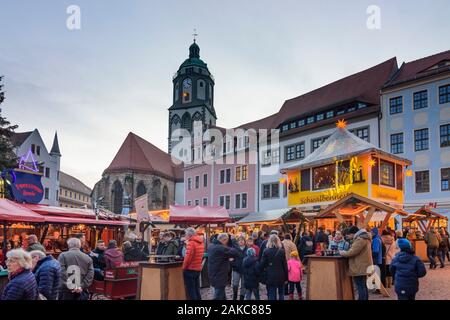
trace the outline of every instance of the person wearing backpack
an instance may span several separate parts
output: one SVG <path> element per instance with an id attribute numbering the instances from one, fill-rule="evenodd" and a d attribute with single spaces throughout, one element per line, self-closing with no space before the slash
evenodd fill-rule
<path id="1" fill-rule="evenodd" d="M 271 234 L 267 243 L 267 249 L 265 249 L 262 256 L 260 268 L 265 271 L 266 276 L 265 283 L 266 281 L 268 300 L 277 300 L 277 294 L 278 296 L 278 300 L 284 300 L 284 287 L 288 280 L 288 268 L 284 249 L 279 238 L 276 234 Z"/>
<path id="2" fill-rule="evenodd" d="M 307 255 L 313 254 L 314 250 L 314 245 L 313 240 L 309 233 L 310 232 L 305 231 L 300 239 L 298 246 L 298 250 L 300 257 L 300 258 L 303 263 L 306 263 L 305 258 L 306 254 Z"/>

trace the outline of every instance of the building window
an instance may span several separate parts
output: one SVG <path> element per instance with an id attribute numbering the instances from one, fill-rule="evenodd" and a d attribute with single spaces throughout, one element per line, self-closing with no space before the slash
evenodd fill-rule
<path id="1" fill-rule="evenodd" d="M 336 183 L 336 168 L 335 164 L 330 164 L 332 165 L 328 165 L 319 167 L 313 169 L 313 190 L 316 190 L 327 189 L 335 187 Z"/>
<path id="2" fill-rule="evenodd" d="M 328 119 L 333 117 L 334 115 L 334 111 L 330 110 L 332 111 L 327 111 L 326 114 L 326 118 Z"/>
<path id="3" fill-rule="evenodd" d="M 226 169 L 226 183 L 230 183 L 231 181 L 231 169 Z"/>
<path id="4" fill-rule="evenodd" d="M 380 184 L 386 186 L 395 187 L 395 167 L 394 163 L 389 162 L 381 160 L 380 163 Z"/>
<path id="5" fill-rule="evenodd" d="M 192 206 L 192 202 L 191 201 L 187 201 L 187 205 L 190 206 Z"/>
<path id="6" fill-rule="evenodd" d="M 45 170 L 45 176 L 46 178 L 50 178 L 50 168 L 46 167 Z"/>
<path id="7" fill-rule="evenodd" d="M 450 102 L 450 84 L 448 85 L 447 85 L 439 87 L 439 103 L 442 104 Z"/>
<path id="8" fill-rule="evenodd" d="M 296 122 L 292 122 L 291 124 L 290 122 L 290 129 L 295 129 L 296 127 L 297 122 L 296 124 Z"/>
<path id="9" fill-rule="evenodd" d="M 404 147 L 403 149 L 404 144 L 403 137 L 403 133 L 398 133 L 396 134 L 392 134 L 390 138 L 391 148 L 391 153 L 395 154 L 399 154 L 404 152 Z"/>
<path id="10" fill-rule="evenodd" d="M 188 190 L 192 190 L 192 179 L 190 178 L 188 178 Z"/>
<path id="11" fill-rule="evenodd" d="M 241 194 L 235 194 L 235 209 L 240 209 L 241 205 Z"/>
<path id="12" fill-rule="evenodd" d="M 298 121 L 298 126 L 301 127 L 305 125 L 305 119 L 302 119 Z"/>
<path id="13" fill-rule="evenodd" d="M 49 188 L 45 188 L 45 192 L 44 197 L 47 201 L 49 198 Z"/>
<path id="14" fill-rule="evenodd" d="M 246 181 L 248 178 L 248 165 L 244 165 L 243 167 L 242 165 L 242 181 Z"/>
<path id="15" fill-rule="evenodd" d="M 195 206 L 199 206 L 200 202 L 199 200 L 195 200 Z"/>
<path id="16" fill-rule="evenodd" d="M 208 198 L 203 198 L 202 201 L 203 206 L 207 206 L 208 204 Z"/>
<path id="17" fill-rule="evenodd" d="M 444 191 L 450 191 L 450 168 L 442 168 L 441 171 L 441 190 Z"/>
<path id="18" fill-rule="evenodd" d="M 311 143 L 311 152 L 313 152 L 321 146 L 328 138 L 329 137 L 323 137 L 321 138 L 313 139 Z"/>
<path id="19" fill-rule="evenodd" d="M 36 147 L 33 143 L 31 146 L 31 151 L 34 155 L 36 151 Z"/>
<path id="20" fill-rule="evenodd" d="M 270 166 L 271 164 L 275 164 L 279 163 L 279 149 L 275 149 L 273 150 L 267 150 L 263 155 L 262 166 Z"/>
<path id="21" fill-rule="evenodd" d="M 205 189 L 208 185 L 208 174 L 204 173 L 206 174 L 203 174 L 203 187 L 205 187 Z"/>
<path id="22" fill-rule="evenodd" d="M 324 115 L 322 112 L 320 115 L 319 113 L 316 117 L 316 120 L 319 121 L 323 120 L 324 119 Z"/>
<path id="23" fill-rule="evenodd" d="M 227 196 L 220 196 L 219 199 L 219 205 L 223 207 L 225 207 L 225 209 L 230 209 L 230 195 L 225 195 Z"/>
<path id="24" fill-rule="evenodd" d="M 297 144 L 285 147 L 285 161 L 290 161 L 299 159 L 303 159 L 305 156 L 305 146 L 304 142 L 302 142 Z"/>
<path id="25" fill-rule="evenodd" d="M 428 107 L 428 97 L 427 90 L 422 90 L 424 91 L 417 92 L 413 94 L 413 106 L 414 110 L 420 109 Z"/>
<path id="26" fill-rule="evenodd" d="M 284 131 L 288 131 L 289 130 L 289 126 L 290 125 L 286 124 L 282 126 L 282 129 L 283 133 Z"/>
<path id="27" fill-rule="evenodd" d="M 443 147 L 449 147 L 450 145 L 450 124 L 445 124 L 447 125 L 441 125 L 440 128 L 440 146 Z"/>
<path id="28" fill-rule="evenodd" d="M 336 114 L 338 115 L 342 115 L 345 114 L 346 110 L 345 108 L 342 108 L 338 110 Z"/>
<path id="29" fill-rule="evenodd" d="M 429 146 L 428 129 L 428 128 L 424 129 L 416 130 L 414 131 L 415 147 L 415 151 L 417 151 L 428 150 Z"/>
<path id="30" fill-rule="evenodd" d="M 307 124 L 309 124 L 314 123 L 315 119 L 315 117 L 313 116 L 311 116 L 307 118 Z"/>
<path id="31" fill-rule="evenodd" d="M 277 183 L 271 183 L 269 184 L 263 184 L 263 188 L 262 199 L 268 199 L 275 198 L 279 198 L 279 184 Z"/>
<path id="32" fill-rule="evenodd" d="M 235 181 L 240 181 L 241 179 L 241 167 L 239 166 L 238 165 L 235 169 Z"/>
<path id="33" fill-rule="evenodd" d="M 59 201 L 59 190 L 56 190 L 56 201 Z"/>
<path id="34" fill-rule="evenodd" d="M 64 190 L 65 197 L 67 197 L 67 190 Z"/>
<path id="35" fill-rule="evenodd" d="M 395 114 L 402 113 L 403 109 L 403 101 L 402 97 L 396 97 L 390 99 L 390 114 Z"/>
<path id="36" fill-rule="evenodd" d="M 243 193 L 241 196 L 241 202 L 242 200 L 241 207 L 242 209 L 246 209 L 247 207 L 247 193 Z"/>
<path id="37" fill-rule="evenodd" d="M 365 128 L 360 128 L 354 129 L 349 132 L 351 132 L 361 139 L 366 141 L 369 142 L 370 142 L 369 133 L 369 127 L 363 127 Z"/>
<path id="38" fill-rule="evenodd" d="M 40 156 L 40 152 L 41 150 L 40 146 L 37 146 L 36 149 L 36 153 L 39 157 Z"/>
<path id="39" fill-rule="evenodd" d="M 426 193 L 430 191 L 430 180 L 429 171 L 417 171 L 415 174 L 415 181 L 416 193 Z"/>
<path id="40" fill-rule="evenodd" d="M 198 189 L 200 184 L 200 176 L 196 176 L 195 179 L 195 188 Z"/>

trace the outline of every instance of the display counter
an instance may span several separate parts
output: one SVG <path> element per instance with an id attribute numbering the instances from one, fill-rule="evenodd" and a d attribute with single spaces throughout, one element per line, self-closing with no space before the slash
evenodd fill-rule
<path id="1" fill-rule="evenodd" d="M 186 295 L 185 291 L 182 266 L 182 262 L 143 262 L 139 264 L 139 270 L 137 296 L 137 300 L 186 300 Z"/>
<path id="2" fill-rule="evenodd" d="M 352 280 L 348 273 L 348 259 L 340 256 L 326 256 L 308 255 L 308 264 L 307 285 L 306 300 L 354 300 L 354 293 Z"/>

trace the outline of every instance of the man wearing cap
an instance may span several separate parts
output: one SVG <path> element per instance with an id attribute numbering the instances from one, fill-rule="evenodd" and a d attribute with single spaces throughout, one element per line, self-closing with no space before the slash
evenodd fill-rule
<path id="1" fill-rule="evenodd" d="M 395 291 L 397 294 L 399 300 L 415 300 L 415 296 L 419 289 L 419 278 L 426 276 L 426 269 L 424 263 L 415 255 L 410 242 L 404 238 L 397 239 L 397 245 L 401 251 L 396 254 L 390 265 L 390 271 L 394 280 Z"/>
<path id="2" fill-rule="evenodd" d="M 368 267 L 373 265 L 371 245 L 371 235 L 364 229 L 358 230 L 357 226 L 352 226 L 347 233 L 347 237 L 353 240 L 352 245 L 348 251 L 339 251 L 340 255 L 348 258 L 349 268 L 349 275 L 353 277 L 358 293 L 358 300 L 368 300 L 368 290 L 366 282 L 367 280 Z"/>

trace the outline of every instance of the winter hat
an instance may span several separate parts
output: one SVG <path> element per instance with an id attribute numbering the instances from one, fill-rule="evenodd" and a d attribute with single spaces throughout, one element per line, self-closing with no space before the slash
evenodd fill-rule
<path id="1" fill-rule="evenodd" d="M 360 230 L 355 226 L 350 227 L 347 231 L 346 234 L 355 234 Z"/>
<path id="2" fill-rule="evenodd" d="M 411 243 L 405 238 L 399 238 L 397 241 L 397 245 L 402 251 L 404 250 L 411 249 Z"/>
<path id="3" fill-rule="evenodd" d="M 294 258 L 298 258 L 299 256 L 298 251 L 292 251 L 290 254 L 290 256 Z"/>
<path id="4" fill-rule="evenodd" d="M 252 248 L 248 248 L 247 251 L 247 256 L 255 256 L 256 254 L 256 253 L 255 249 Z"/>

